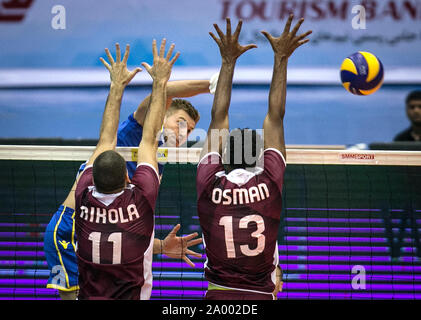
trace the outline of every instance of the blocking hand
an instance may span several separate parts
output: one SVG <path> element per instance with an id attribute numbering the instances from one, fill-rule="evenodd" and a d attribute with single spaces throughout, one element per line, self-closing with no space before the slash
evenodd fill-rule
<path id="1" fill-rule="evenodd" d="M 150 75 L 154 81 L 168 81 L 170 77 L 172 68 L 175 62 L 178 58 L 181 53 L 177 52 L 174 57 L 170 59 L 172 55 L 175 45 L 171 43 L 171 45 L 166 56 L 164 58 L 165 51 L 166 39 L 164 38 L 161 42 L 159 53 L 157 51 L 156 40 L 153 40 L 152 46 L 153 52 L 153 66 L 151 66 L 144 61 L 142 64 Z"/>
<path id="2" fill-rule="evenodd" d="M 260 32 L 267 38 L 270 43 L 277 58 L 286 57 L 286 58 L 290 57 L 293 52 L 300 46 L 308 42 L 310 40 L 305 38 L 313 32 L 310 30 L 298 36 L 296 34 L 304 20 L 302 17 L 295 26 L 291 32 L 290 29 L 292 21 L 294 16 L 291 14 L 288 19 L 285 26 L 284 30 L 281 36 L 276 38 L 271 35 L 265 31 Z"/>
<path id="3" fill-rule="evenodd" d="M 121 59 L 121 54 L 120 47 L 118 43 L 116 43 L 116 60 L 114 60 L 107 47 L 105 50 L 108 58 L 109 64 L 101 57 L 100 58 L 101 61 L 110 73 L 111 82 L 115 84 L 120 85 L 124 87 L 130 82 L 137 73 L 143 70 L 139 67 L 135 68 L 132 72 L 127 69 L 127 62 L 129 54 L 130 47 L 127 43 L 126 49 L 122 62 Z"/>
<path id="4" fill-rule="evenodd" d="M 223 61 L 231 63 L 236 61 L 237 58 L 245 52 L 253 48 L 257 48 L 256 44 L 251 44 L 244 46 L 240 45 L 238 41 L 241 30 L 242 25 L 242 21 L 240 20 L 233 35 L 231 32 L 231 23 L 229 17 L 226 20 L 226 35 L 221 31 L 217 24 L 214 24 L 214 27 L 219 36 L 219 40 L 211 31 L 209 33 L 219 47 L 221 56 Z"/>

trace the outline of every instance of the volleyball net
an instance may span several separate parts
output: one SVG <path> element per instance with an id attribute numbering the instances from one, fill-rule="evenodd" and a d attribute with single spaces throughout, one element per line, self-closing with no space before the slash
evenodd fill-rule
<path id="1" fill-rule="evenodd" d="M 283 194 L 283 207 L 278 237 L 279 260 L 283 273 L 283 288 L 277 299 L 421 299 L 421 152 L 403 151 L 390 151 L 312 150 L 288 148 Z M 95 147 L 33 146 L 0 146 L 0 299 L 59 299 L 57 290 L 45 288 L 49 274 L 43 248 L 43 240 L 45 229 L 53 214 L 65 199 L 81 163 L 88 159 Z M 197 214 L 195 177 L 200 148 L 159 148 L 158 153 L 159 162 L 167 162 L 156 206 L 155 236 L 163 239 L 178 222 L 182 225 L 179 234 L 201 233 Z M 202 299 L 208 286 L 203 274 L 204 258 L 190 258 L 195 264 L 195 269 L 183 262 L 156 254 L 153 261 L 153 287 L 151 299 Z M 128 161 L 135 161 L 137 148 L 118 147 L 117 151 Z M 192 249 L 203 253 L 202 244 Z"/>

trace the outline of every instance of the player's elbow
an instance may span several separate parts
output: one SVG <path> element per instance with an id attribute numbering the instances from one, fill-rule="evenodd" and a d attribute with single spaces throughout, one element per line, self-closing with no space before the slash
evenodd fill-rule
<path id="1" fill-rule="evenodd" d="M 283 121 L 285 114 L 285 110 L 274 108 L 270 108 L 267 114 L 267 117 L 266 117 L 268 120 L 276 122 Z"/>
<path id="2" fill-rule="evenodd" d="M 224 122 L 228 120 L 228 113 L 224 111 L 216 110 L 212 109 L 211 113 L 211 117 L 212 121 L 216 123 L 220 123 Z"/>
<path id="3" fill-rule="evenodd" d="M 279 115 L 272 115 L 268 114 L 265 118 L 264 120 L 263 127 L 266 128 L 281 128 L 283 125 L 283 116 Z"/>

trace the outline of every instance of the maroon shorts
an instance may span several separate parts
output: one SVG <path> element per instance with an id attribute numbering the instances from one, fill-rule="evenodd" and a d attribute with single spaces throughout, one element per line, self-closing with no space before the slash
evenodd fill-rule
<path id="1" fill-rule="evenodd" d="M 205 300 L 274 300 L 273 294 L 267 294 L 252 292 L 236 290 L 208 290 L 205 296 Z"/>

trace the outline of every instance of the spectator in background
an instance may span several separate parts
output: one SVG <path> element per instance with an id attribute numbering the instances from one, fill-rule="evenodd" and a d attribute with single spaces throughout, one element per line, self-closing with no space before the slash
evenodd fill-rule
<path id="1" fill-rule="evenodd" d="M 394 141 L 421 141 L 421 90 L 416 90 L 418 91 L 413 91 L 409 93 L 406 99 L 406 110 L 407 116 L 411 123 L 411 126 L 405 130 L 399 133 L 395 136 Z"/>

